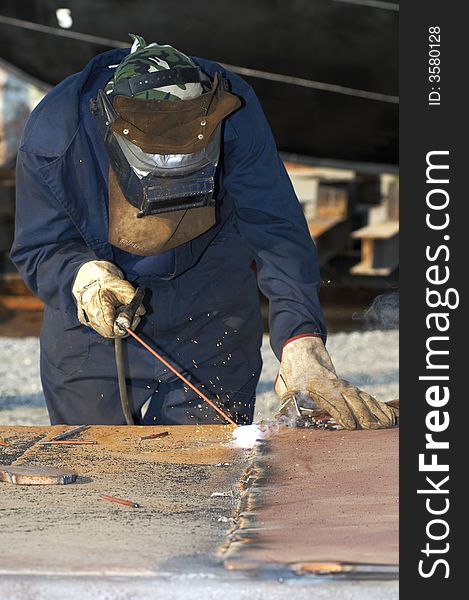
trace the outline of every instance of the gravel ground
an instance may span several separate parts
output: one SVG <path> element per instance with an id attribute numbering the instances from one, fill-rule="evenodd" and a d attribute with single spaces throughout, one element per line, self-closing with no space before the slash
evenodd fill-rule
<path id="1" fill-rule="evenodd" d="M 381 331 L 377 330 L 366 332 L 338 333 L 329 335 L 328 348 L 340 377 L 350 381 L 383 400 L 390 400 L 399 397 L 398 378 L 399 373 L 398 352 L 398 330 Z M 6 425 L 49 425 L 39 375 L 39 341 L 36 337 L 20 338 L 2 337 L 0 341 L 0 423 Z M 278 362 L 270 349 L 266 335 L 262 350 L 264 362 L 264 368 L 258 388 L 256 407 L 256 419 L 270 419 L 275 412 L 279 402 L 273 392 L 273 384 L 278 368 Z"/>

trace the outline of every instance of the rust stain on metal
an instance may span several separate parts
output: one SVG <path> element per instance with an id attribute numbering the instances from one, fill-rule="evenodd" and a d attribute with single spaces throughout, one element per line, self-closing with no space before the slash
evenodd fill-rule
<path id="1" fill-rule="evenodd" d="M 164 463 L 206 465 L 229 464 L 233 458 L 239 454 L 239 449 L 232 445 L 232 434 L 234 427 L 230 425 L 214 425 L 188 426 L 172 426 L 169 433 L 168 427 L 156 426 L 91 426 L 80 434 L 80 440 L 67 440 L 56 445 L 61 446 L 60 461 L 68 466 L 86 455 L 96 460 L 97 470 L 102 473 L 115 472 L 119 461 L 153 462 Z M 54 467 L 59 459 L 59 453 L 43 452 L 45 446 L 55 446 L 54 438 L 58 431 L 63 431 L 63 426 L 45 427 L 7 427 L 1 427 L 2 437 L 10 441 L 16 436 L 20 440 L 27 436 L 35 436 L 36 443 L 28 446 L 12 464 L 21 465 L 39 461 L 43 464 L 47 459 Z M 150 444 L 142 444 L 140 437 L 145 435 L 154 436 L 154 441 Z M 37 452 L 39 445 L 41 449 L 40 459 Z"/>
<path id="2" fill-rule="evenodd" d="M 230 569 L 253 568 L 268 564 L 287 565 L 296 572 L 331 572 L 348 570 L 350 564 L 394 566 L 398 564 L 398 430 L 328 432 L 308 429 L 289 429 L 271 438 L 260 447 L 253 463 L 246 472 L 235 526 L 230 535 L 230 542 L 224 549 L 225 566 Z"/>
<path id="3" fill-rule="evenodd" d="M 188 426 L 171 426 L 171 436 L 167 436 L 159 442 L 158 438 L 150 445 L 142 445 L 140 438 L 142 434 L 151 435 L 164 433 L 168 428 L 156 427 L 142 427 L 136 426 L 130 427 L 94 426 L 90 431 L 102 449 L 117 458 L 119 455 L 131 456 L 138 460 L 154 460 L 160 463 L 209 464 L 216 464 L 227 460 L 238 452 L 231 446 L 233 426 L 227 425 Z"/>

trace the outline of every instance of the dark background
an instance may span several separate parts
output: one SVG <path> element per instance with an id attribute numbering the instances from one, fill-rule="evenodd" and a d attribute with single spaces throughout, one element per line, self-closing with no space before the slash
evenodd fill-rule
<path id="1" fill-rule="evenodd" d="M 398 11 L 385 9 L 387 5 L 397 7 L 397 2 L 377 2 L 378 7 L 366 0 L 227 0 L 188 2 L 165 0 L 59 0 L 2 0 L 0 7 L 0 57 L 49 84 L 55 84 L 71 73 L 81 70 L 92 57 L 116 44 L 129 45 L 128 32 L 139 33 L 149 42 L 168 43 L 189 54 L 232 65 L 398 97 Z M 298 86 L 243 75 L 254 86 L 273 129 L 280 151 L 319 158 L 395 165 L 398 160 L 398 104 Z M 3 21 L 1 17 L 13 17 L 54 28 L 56 33 L 21 29 Z M 65 6 L 71 10 L 73 24 L 70 30 L 58 27 L 56 10 Z M 107 39 L 101 42 L 57 36 L 78 32 Z"/>

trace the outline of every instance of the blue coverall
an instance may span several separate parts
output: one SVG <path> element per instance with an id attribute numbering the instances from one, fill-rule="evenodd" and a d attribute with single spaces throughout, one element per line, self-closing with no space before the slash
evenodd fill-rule
<path id="1" fill-rule="evenodd" d="M 113 342 L 79 323 L 71 288 L 77 269 L 88 260 L 108 260 L 118 265 L 132 284 L 146 287 L 145 313 L 137 332 L 152 343 L 190 379 L 242 423 L 252 422 L 256 389 L 262 365 L 261 356 L 262 323 L 257 285 L 269 300 L 270 339 L 273 350 L 279 359 L 285 341 L 304 332 L 325 335 L 325 326 L 318 298 L 319 274 L 316 253 L 301 208 L 276 149 L 274 139 L 253 90 L 244 80 L 211 61 L 193 58 L 210 77 L 222 70 L 243 106 L 224 120 L 221 162 L 218 175 L 217 224 L 207 232 L 169 252 L 151 258 L 134 256 L 110 246 L 107 237 L 108 159 L 89 108 L 89 102 L 113 75 L 113 69 L 129 50 L 119 49 L 100 54 L 79 73 L 71 76 L 54 88 L 33 111 L 24 131 L 17 162 L 16 236 L 10 256 L 27 284 L 46 304 L 41 334 L 41 377 L 51 423 L 121 424 L 125 422 L 119 399 Z M 218 422 L 218 415 L 131 338 L 124 340 L 129 394 L 137 410 L 151 397 L 144 423 L 169 424 Z M 252 267 L 255 260 L 257 279 Z"/>

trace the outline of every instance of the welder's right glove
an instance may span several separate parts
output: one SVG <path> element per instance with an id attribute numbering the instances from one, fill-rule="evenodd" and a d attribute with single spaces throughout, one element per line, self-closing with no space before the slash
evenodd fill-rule
<path id="1" fill-rule="evenodd" d="M 129 282 L 125 280 L 121 271 L 112 262 L 96 260 L 84 263 L 77 272 L 72 288 L 72 292 L 77 304 L 78 318 L 81 323 L 92 328 L 104 337 L 109 338 L 121 337 L 125 335 L 115 324 L 116 316 L 116 309 L 131 302 L 135 294 L 135 289 Z M 145 314 L 145 308 L 140 304 L 132 323 L 132 330 L 138 325 L 141 315 Z"/>
<path id="2" fill-rule="evenodd" d="M 275 390 L 282 400 L 281 413 L 291 415 L 292 404 L 300 419 L 325 413 L 331 416 L 338 425 L 346 429 L 376 429 L 392 427 L 398 423 L 399 410 L 376 399 L 352 384 L 337 377 L 332 361 L 320 337 L 306 335 L 289 341 L 283 349 L 279 372 L 275 385 Z"/>

